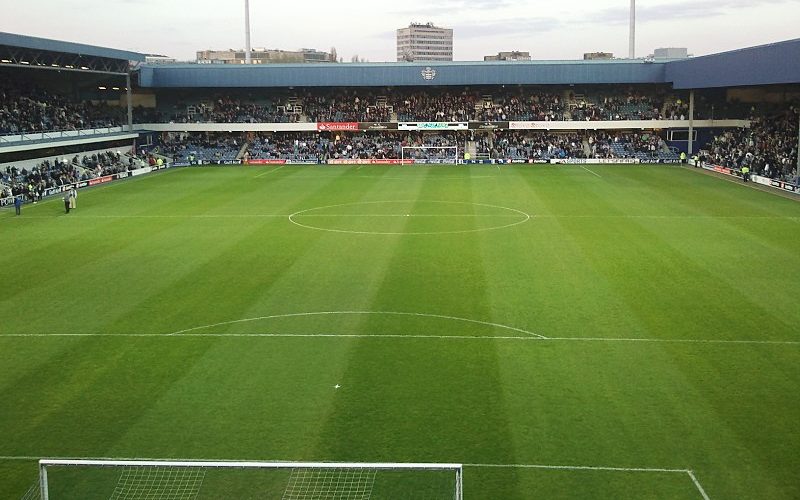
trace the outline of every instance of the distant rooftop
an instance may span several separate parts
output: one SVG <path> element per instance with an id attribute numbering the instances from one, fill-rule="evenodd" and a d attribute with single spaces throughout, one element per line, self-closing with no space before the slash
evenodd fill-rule
<path id="1" fill-rule="evenodd" d="M 408 27 L 423 27 L 441 29 L 440 27 L 431 22 L 425 23 L 421 23 L 411 22 Z"/>

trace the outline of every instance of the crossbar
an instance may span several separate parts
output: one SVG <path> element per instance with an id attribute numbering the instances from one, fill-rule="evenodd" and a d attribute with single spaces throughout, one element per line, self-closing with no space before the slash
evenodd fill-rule
<path id="1" fill-rule="evenodd" d="M 461 469 L 463 464 L 415 463 L 359 463 L 337 462 L 244 462 L 222 461 L 144 461 L 122 460 L 75 460 L 53 459 L 41 459 L 38 464 L 45 467 L 54 466 L 149 466 L 182 467 L 236 468 L 295 468 L 299 467 L 308 468 L 357 468 L 362 467 L 378 469 L 421 469 L 442 470 Z"/>
<path id="2" fill-rule="evenodd" d="M 307 469 L 353 469 L 364 468 L 376 470 L 419 470 L 454 471 L 456 475 L 456 489 L 453 499 L 458 500 L 463 499 L 463 464 L 449 463 L 366 463 L 344 462 L 269 462 L 247 461 L 180 461 L 158 460 L 98 460 L 42 459 L 39 462 L 40 478 L 40 488 L 42 500 L 49 500 L 49 496 L 47 480 L 47 467 L 171 467 L 194 468 L 213 468 L 292 469 L 302 468 Z"/>

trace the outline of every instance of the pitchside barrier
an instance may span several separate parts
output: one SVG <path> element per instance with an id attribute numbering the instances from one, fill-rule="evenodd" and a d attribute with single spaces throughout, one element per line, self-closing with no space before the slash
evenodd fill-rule
<path id="1" fill-rule="evenodd" d="M 800 186 L 791 183 L 762 176 L 751 174 L 750 179 L 752 182 L 777 189 L 782 191 L 800 195 Z M 717 165 L 689 160 L 689 164 L 693 166 L 698 166 L 706 170 L 712 171 L 740 179 L 744 177 L 740 169 L 724 167 Z"/>
<path id="2" fill-rule="evenodd" d="M 207 498 L 279 498 L 286 500 L 331 499 L 364 500 L 371 498 L 413 498 L 437 500 L 463 500 L 463 468 L 461 464 L 395 463 L 230 462 L 114 460 L 39 460 L 39 484 L 31 488 L 26 498 L 46 500 L 61 498 L 108 498 L 112 500 L 135 499 L 162 500 L 191 500 Z"/>

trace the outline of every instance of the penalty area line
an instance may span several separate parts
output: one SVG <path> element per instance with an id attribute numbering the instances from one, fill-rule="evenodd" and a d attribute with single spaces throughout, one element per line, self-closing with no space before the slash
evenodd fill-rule
<path id="1" fill-rule="evenodd" d="M 687 470 L 686 472 L 689 476 L 698 491 L 704 500 L 711 500 L 692 470 Z"/>
<path id="2" fill-rule="evenodd" d="M 654 473 L 687 474 L 703 500 L 710 500 L 710 498 L 692 470 L 688 469 L 629 467 L 562 465 L 530 464 L 488 464 L 477 463 L 473 464 L 463 464 L 463 468 L 506 469 L 527 469 L 550 470 L 579 471 L 618 472 L 633 473 Z M 37 462 L 41 460 L 75 461 L 82 460 L 98 461 L 153 462 L 210 462 L 210 459 L 190 459 L 127 457 L 51 457 L 24 455 L 20 456 L 0 456 L 0 462 Z M 301 462 L 266 460 L 247 460 L 213 459 L 214 463 L 275 463 L 288 464 Z"/>
<path id="3" fill-rule="evenodd" d="M 587 466 L 552 465 L 534 464 L 462 464 L 466 468 L 498 468 L 521 469 L 555 470 L 576 471 L 590 471 L 613 472 L 640 473 L 660 473 L 687 474 L 698 492 L 704 500 L 710 500 L 710 498 L 692 470 L 688 469 L 653 468 L 631 467 Z"/>
<path id="4" fill-rule="evenodd" d="M 463 464 L 464 467 L 477 468 L 506 468 L 529 469 L 562 470 L 576 470 L 599 471 L 622 472 L 638 472 L 661 473 L 687 473 L 691 471 L 684 469 L 660 468 L 628 467 L 592 466 L 551 465 L 538 464 Z"/>

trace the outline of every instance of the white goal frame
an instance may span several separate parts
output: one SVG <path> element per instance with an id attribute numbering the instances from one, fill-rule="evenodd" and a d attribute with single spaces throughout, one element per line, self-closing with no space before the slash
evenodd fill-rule
<path id="1" fill-rule="evenodd" d="M 440 160 L 425 160 L 430 164 L 444 164 L 446 163 L 459 164 L 461 160 L 459 156 L 459 146 L 401 146 L 401 164 L 406 165 L 406 159 L 405 154 L 406 150 L 453 150 L 453 158 L 451 163 L 449 159 Z"/>
<path id="2" fill-rule="evenodd" d="M 249 468 L 254 469 L 329 469 L 414 470 L 449 471 L 455 472 L 455 483 L 454 500 L 463 500 L 463 464 L 431 463 L 384 463 L 282 462 L 187 461 L 147 460 L 83 460 L 41 459 L 39 463 L 39 484 L 41 500 L 50 500 L 48 481 L 48 468 L 55 467 L 163 467 L 231 469 Z"/>

